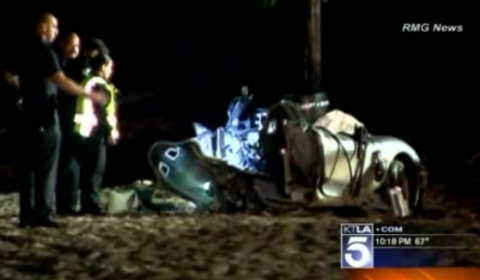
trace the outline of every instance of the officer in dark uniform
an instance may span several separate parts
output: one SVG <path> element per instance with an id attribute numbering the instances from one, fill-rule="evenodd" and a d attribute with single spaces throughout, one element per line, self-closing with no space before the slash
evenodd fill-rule
<path id="1" fill-rule="evenodd" d="M 60 40 L 59 49 L 59 61 L 61 65 L 64 69 L 68 69 L 69 64 L 80 55 L 80 46 L 81 42 L 78 34 L 74 32 L 69 32 L 62 36 Z"/>
<path id="2" fill-rule="evenodd" d="M 75 96 L 64 94 L 58 95 L 58 108 L 60 129 L 62 135 L 60 147 L 60 152 L 57 183 L 56 190 L 56 206 L 57 214 L 64 215 L 70 215 L 75 214 L 76 206 L 78 205 L 79 189 L 79 168 L 77 162 L 74 158 L 75 145 L 73 139 L 74 135 L 73 132 L 74 124 L 73 120 L 75 112 L 76 100 Z M 70 77 L 75 75 L 75 69 L 71 63 L 79 56 L 80 50 L 80 37 L 75 33 L 71 32 L 63 36 L 60 41 L 59 51 L 60 61 L 63 71 Z"/>
<path id="3" fill-rule="evenodd" d="M 53 15 L 48 13 L 40 16 L 35 22 L 35 34 L 28 39 L 17 52 L 10 56 L 12 60 L 4 76 L 8 80 L 17 80 L 22 100 L 22 106 L 18 123 L 15 127 L 17 137 L 15 144 L 17 162 L 16 167 L 19 174 L 20 200 L 20 227 L 40 226 L 57 227 L 58 223 L 52 218 L 55 185 L 56 181 L 60 134 L 56 106 L 56 90 L 57 86 L 67 93 L 88 98 L 97 103 L 104 103 L 106 99 L 103 93 L 96 91 L 87 92 L 84 88 L 65 76 L 62 70 L 57 57 L 51 46 L 58 34 L 58 21 Z"/>
<path id="4" fill-rule="evenodd" d="M 60 154 L 60 165 L 58 170 L 57 195 L 57 213 L 61 215 L 76 215 L 79 198 L 81 174 L 81 169 L 79 165 L 79 159 L 77 159 L 75 153 L 78 149 L 73 130 L 76 101 L 76 97 L 61 95 L 59 99 L 60 127 L 62 132 L 62 142 Z M 79 56 L 79 48 L 75 48 L 80 41 L 75 33 L 65 36 L 60 45 L 63 60 L 63 65 L 65 73 L 79 83 L 83 82 L 90 72 L 90 60 L 101 54 L 108 54 L 108 48 L 102 40 L 94 38 L 85 42 L 82 47 L 82 52 Z"/>
<path id="5" fill-rule="evenodd" d="M 73 131 L 76 101 L 76 97 L 63 95 L 59 96 L 59 111 L 62 136 L 62 141 L 60 155 L 60 162 L 57 186 L 57 213 L 61 215 L 76 215 L 79 202 L 79 193 L 81 177 L 81 169 L 75 151 L 79 150 Z M 60 47 L 63 59 L 62 61 L 65 73 L 79 83 L 83 82 L 90 72 L 90 60 L 100 54 L 108 54 L 108 50 L 104 42 L 99 39 L 93 39 L 85 41 L 82 47 L 82 52 L 79 56 L 79 45 L 80 41 L 78 37 L 75 33 L 70 33 L 60 42 Z"/>

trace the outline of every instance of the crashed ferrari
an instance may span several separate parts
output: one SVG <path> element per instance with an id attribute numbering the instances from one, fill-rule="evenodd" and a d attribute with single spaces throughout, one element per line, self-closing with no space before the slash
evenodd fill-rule
<path id="1" fill-rule="evenodd" d="M 279 207 L 300 208 L 337 207 L 371 207 L 398 217 L 407 217 L 419 210 L 426 181 L 419 156 L 413 148 L 403 141 L 394 137 L 370 135 L 363 124 L 350 115 L 338 110 L 330 110 L 327 94 L 321 93 L 296 100 L 284 99 L 267 109 L 258 109 L 242 118 L 246 108 L 252 97 L 245 88 L 243 94 L 232 102 L 228 111 L 229 119 L 225 127 L 212 131 L 199 124 L 195 124 L 197 137 L 180 142 L 161 141 L 154 144 L 149 151 L 148 160 L 158 180 L 159 186 L 195 205 L 196 211 L 203 212 L 244 213 L 258 213 Z"/>

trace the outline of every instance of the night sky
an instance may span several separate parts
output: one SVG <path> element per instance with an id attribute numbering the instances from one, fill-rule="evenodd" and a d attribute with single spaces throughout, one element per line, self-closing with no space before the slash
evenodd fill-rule
<path id="1" fill-rule="evenodd" d="M 77 31 L 83 36 L 98 36 L 106 41 L 117 64 L 116 82 L 123 94 L 122 117 L 126 119 L 139 119 L 153 116 L 202 121 L 215 125 L 224 123 L 225 107 L 231 98 L 238 94 L 241 84 L 248 84 L 258 97 L 260 104 L 269 104 L 287 94 L 299 92 L 303 85 L 303 54 L 305 31 L 304 7 L 301 0 L 280 0 L 276 7 L 264 10 L 259 0 L 186 0 L 180 1 L 84 1 L 59 5 L 57 1 L 43 1 L 41 8 L 21 0 L 6 4 L 1 9 L 4 32 L 1 46 L 4 54 L 16 34 L 27 31 L 26 20 L 32 11 L 40 9 L 51 11 L 59 18 L 61 31 Z M 324 7 L 324 57 L 325 85 L 335 106 L 351 113 L 367 124 L 371 132 L 397 135 L 428 151 L 432 147 L 475 145 L 480 138 L 460 144 L 452 132 L 444 132 L 467 119 L 461 127 L 476 127 L 480 117 L 470 109 L 475 108 L 475 99 L 479 93 L 478 84 L 473 82 L 478 76 L 478 25 L 474 21 L 474 1 L 448 1 L 400 1 L 330 0 Z M 402 33 L 401 29 L 404 22 L 463 24 L 465 32 L 454 34 L 440 34 Z"/>

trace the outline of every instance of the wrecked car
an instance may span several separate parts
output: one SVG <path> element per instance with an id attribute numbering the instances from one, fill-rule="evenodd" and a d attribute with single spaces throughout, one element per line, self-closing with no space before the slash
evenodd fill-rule
<path id="1" fill-rule="evenodd" d="M 260 128 L 258 142 L 255 152 L 265 165 L 261 171 L 235 164 L 216 153 L 209 152 L 198 138 L 190 139 L 180 142 L 169 142 L 163 141 L 155 143 L 149 151 L 148 160 L 161 186 L 178 196 L 195 204 L 197 211 L 206 212 L 218 211 L 230 213 L 235 212 L 259 212 L 281 206 L 299 208 L 324 207 L 343 207 L 347 206 L 372 207 L 399 217 L 408 217 L 420 208 L 425 182 L 420 159 L 415 150 L 402 140 L 393 137 L 370 135 L 363 124 L 350 115 L 338 110 L 330 110 L 328 98 L 323 92 L 298 101 L 284 99 L 270 107 Z"/>

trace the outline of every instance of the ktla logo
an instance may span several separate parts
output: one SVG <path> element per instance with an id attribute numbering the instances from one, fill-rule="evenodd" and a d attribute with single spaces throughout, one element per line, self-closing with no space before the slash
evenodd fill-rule
<path id="1" fill-rule="evenodd" d="M 373 225 L 361 224 L 351 224 L 349 225 L 342 225 L 341 248 L 341 268 L 374 268 L 373 250 Z M 362 235 L 359 233 L 361 232 L 365 233 Z"/>

